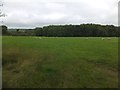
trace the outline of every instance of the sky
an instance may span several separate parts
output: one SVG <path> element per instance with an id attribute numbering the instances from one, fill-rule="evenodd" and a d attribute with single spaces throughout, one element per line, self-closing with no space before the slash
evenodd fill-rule
<path id="1" fill-rule="evenodd" d="M 56 25 L 73 24 L 75 25 L 91 23 L 98 24 L 109 25 L 113 25 L 117 26 L 118 24 L 118 1 L 120 0 L 0 0 L 0 4 L 1 2 L 5 5 L 2 7 L 0 7 L 3 12 L 8 16 L 4 17 L 0 17 L 0 21 L 4 20 L 2 21 L 4 22 L 0 24 L 6 24 L 9 28 L 32 28 L 45 26 L 50 25 Z"/>

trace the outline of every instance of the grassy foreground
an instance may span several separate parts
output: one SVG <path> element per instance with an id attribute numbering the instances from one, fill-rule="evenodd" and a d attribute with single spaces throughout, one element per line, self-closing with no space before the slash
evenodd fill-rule
<path id="1" fill-rule="evenodd" d="M 4 35 L 2 44 L 3 46 L 3 55 L 2 59 L 3 69 L 3 88 L 10 88 L 14 87 L 15 88 L 20 87 L 20 88 L 24 87 L 31 88 L 97 88 L 113 88 L 118 86 L 118 70 L 117 72 L 118 64 L 118 39 L 116 38 L 111 38 L 111 40 L 107 40 L 107 39 L 103 40 L 100 38 L 92 38 L 86 39 L 85 37 L 79 38 L 80 37 L 72 38 L 73 37 L 66 38 L 60 37 L 62 38 L 50 38 L 44 37 L 40 38 L 30 37 L 5 37 Z"/>

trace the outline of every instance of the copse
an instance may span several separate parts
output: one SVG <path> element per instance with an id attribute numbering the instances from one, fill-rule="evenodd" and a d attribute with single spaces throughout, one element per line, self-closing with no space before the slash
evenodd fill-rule
<path id="1" fill-rule="evenodd" d="M 46 26 L 42 28 L 42 32 L 43 34 L 41 35 L 46 36 L 50 36 L 51 38 L 51 36 L 66 37 L 102 37 L 100 36 L 105 37 L 109 37 L 107 36 L 112 37 L 117 37 L 119 36 L 118 31 L 119 33 L 118 27 L 116 27 L 112 25 L 107 25 L 91 24 L 82 24 L 80 25 L 54 25 Z"/>
<path id="2" fill-rule="evenodd" d="M 39 27 L 35 28 L 34 32 L 35 34 L 35 36 L 43 36 L 43 29 L 41 28 L 37 28 Z"/>

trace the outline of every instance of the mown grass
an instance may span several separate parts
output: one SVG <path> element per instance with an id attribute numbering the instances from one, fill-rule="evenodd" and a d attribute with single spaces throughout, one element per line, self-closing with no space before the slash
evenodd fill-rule
<path id="1" fill-rule="evenodd" d="M 30 37 L 5 37 L 4 35 L 3 40 L 3 57 L 2 61 L 3 65 L 3 88 L 22 88 L 20 87 L 29 88 L 116 88 L 118 85 L 118 39 L 116 38 L 111 38 L 111 40 L 101 40 L 101 38 L 93 38 L 85 39 L 85 37 L 80 38 L 78 37 L 74 38 L 70 37 L 66 38 L 65 37 L 57 38 L 52 38 L 42 37 L 42 39 L 38 38 Z"/>

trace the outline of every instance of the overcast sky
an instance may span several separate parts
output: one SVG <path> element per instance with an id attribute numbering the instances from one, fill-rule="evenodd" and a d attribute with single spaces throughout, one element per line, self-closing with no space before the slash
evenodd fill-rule
<path id="1" fill-rule="evenodd" d="M 6 25 L 11 28 L 17 27 L 20 28 L 31 28 L 43 26 L 47 25 L 58 24 L 75 24 L 90 23 L 103 24 L 118 25 L 118 1 L 120 0 L 2 0 L 3 4 L 4 2 L 4 6 L 1 10 L 7 14 L 7 17 L 3 18 L 0 18 L 0 20 L 3 20 L 5 25 Z"/>

